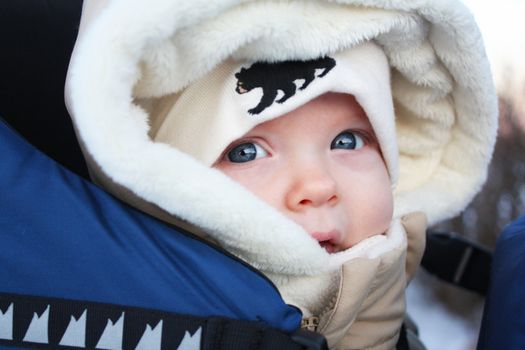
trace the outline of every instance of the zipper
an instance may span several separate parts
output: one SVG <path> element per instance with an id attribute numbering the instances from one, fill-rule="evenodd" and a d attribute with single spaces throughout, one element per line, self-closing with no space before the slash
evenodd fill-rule
<path id="1" fill-rule="evenodd" d="M 312 316 L 304 318 L 303 318 L 301 322 L 301 329 L 307 330 L 309 331 L 316 332 L 319 325 L 319 317 L 317 316 Z"/>

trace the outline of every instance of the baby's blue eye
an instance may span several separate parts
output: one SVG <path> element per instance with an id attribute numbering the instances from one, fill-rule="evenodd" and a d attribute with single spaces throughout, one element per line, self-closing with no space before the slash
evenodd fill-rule
<path id="1" fill-rule="evenodd" d="M 251 161 L 255 159 L 263 157 L 269 154 L 260 146 L 256 143 L 251 142 L 247 142 L 238 145 L 232 148 L 227 154 L 228 160 L 234 163 L 242 163 Z"/>
<path id="2" fill-rule="evenodd" d="M 349 131 L 345 131 L 336 136 L 332 142 L 330 148 L 333 149 L 342 149 L 351 150 L 358 149 L 363 147 L 365 143 L 362 137 L 356 133 Z"/>

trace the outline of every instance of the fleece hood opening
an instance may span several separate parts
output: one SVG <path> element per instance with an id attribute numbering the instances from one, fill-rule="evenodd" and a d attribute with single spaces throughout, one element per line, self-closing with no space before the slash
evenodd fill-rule
<path id="1" fill-rule="evenodd" d="M 372 39 L 385 53 L 391 68 L 391 80 L 396 116 L 397 142 L 399 146 L 399 179 L 395 195 L 395 218 L 414 211 L 425 211 L 431 224 L 455 215 L 465 207 L 484 182 L 495 139 L 497 110 L 496 97 L 480 34 L 470 13 L 457 1 L 427 1 L 348 0 L 335 3 L 326 1 L 236 1 L 110 0 L 96 16 L 89 16 L 77 44 L 68 75 L 67 100 L 78 135 L 95 177 L 111 192 L 145 211 L 161 210 L 199 227 L 227 249 L 263 271 L 288 274 L 314 274 L 326 269 L 331 258 L 303 230 L 224 175 L 170 146 L 152 141 L 150 137 L 150 119 L 146 110 L 135 102 L 175 94 L 200 79 L 227 59 L 249 62 L 264 61 L 307 60 L 337 53 Z"/>

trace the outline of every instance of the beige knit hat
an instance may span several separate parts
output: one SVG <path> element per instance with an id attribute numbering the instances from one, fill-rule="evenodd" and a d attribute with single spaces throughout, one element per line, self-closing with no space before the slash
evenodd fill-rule
<path id="1" fill-rule="evenodd" d="M 150 135 L 155 141 L 166 143 L 183 151 L 208 165 L 212 165 L 226 147 L 258 124 L 288 113 L 311 100 L 327 92 L 345 93 L 354 95 L 367 114 L 378 138 L 393 184 L 397 178 L 398 153 L 396 139 L 394 113 L 390 83 L 389 67 L 386 56 L 378 46 L 370 41 L 340 53 L 315 60 L 299 61 L 240 63 L 230 59 L 178 94 L 162 101 L 162 108 L 156 108 L 157 114 L 150 115 L 153 125 Z"/>

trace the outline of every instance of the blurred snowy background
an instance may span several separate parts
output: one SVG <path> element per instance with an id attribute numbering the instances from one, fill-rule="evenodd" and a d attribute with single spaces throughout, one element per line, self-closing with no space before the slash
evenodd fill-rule
<path id="1" fill-rule="evenodd" d="M 484 36 L 488 56 L 491 62 L 496 85 L 500 99 L 500 124 L 497 143 L 487 183 L 482 191 L 461 215 L 436 227 L 440 229 L 461 233 L 492 248 L 498 235 L 506 224 L 525 213 L 525 20 L 525 0 L 501 0 L 497 2 L 486 0 L 463 0 L 466 5 L 471 8 Z M 408 292 L 408 311 L 419 326 L 420 336 L 429 350 L 443 349 L 450 350 L 470 350 L 476 347 L 484 299 L 477 295 L 443 283 L 421 270 L 410 286 Z"/>

